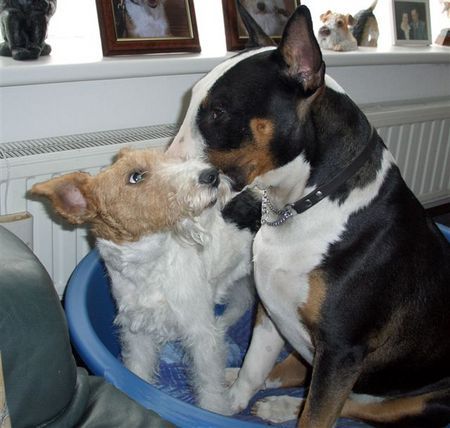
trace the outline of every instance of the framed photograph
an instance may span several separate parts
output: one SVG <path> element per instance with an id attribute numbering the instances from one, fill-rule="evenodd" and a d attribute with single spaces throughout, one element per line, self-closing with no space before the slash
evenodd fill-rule
<path id="1" fill-rule="evenodd" d="M 429 0 L 392 0 L 392 4 L 394 31 L 394 45 L 420 45 L 422 46 L 431 44 L 431 34 L 430 21 Z"/>
<path id="2" fill-rule="evenodd" d="M 272 0 L 268 1 L 248 0 L 241 0 L 241 3 L 264 31 L 268 35 L 276 42 L 280 41 L 285 24 L 290 16 L 300 4 L 301 0 Z M 237 10 L 236 0 L 222 0 L 226 37 L 227 49 L 231 51 L 244 49 L 248 40 L 248 36 Z"/>
<path id="3" fill-rule="evenodd" d="M 99 22 L 103 53 L 105 56 L 131 54 L 177 52 L 200 52 L 200 46 L 194 8 L 193 0 L 96 0 Z"/>

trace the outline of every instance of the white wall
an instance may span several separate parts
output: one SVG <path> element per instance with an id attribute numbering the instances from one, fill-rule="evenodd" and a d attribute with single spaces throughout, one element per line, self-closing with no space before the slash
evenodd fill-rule
<path id="1" fill-rule="evenodd" d="M 191 86 L 201 75 L 195 75 L 145 77 L 45 84 L 9 87 L 0 89 L 2 108 L 1 142 L 64 135 L 94 131 L 127 128 L 154 124 L 173 123 L 179 120 L 183 98 Z"/>
<path id="2" fill-rule="evenodd" d="M 174 57 L 162 57 L 98 59 L 81 64 L 61 64 L 43 61 L 26 67 L 8 58 L 0 58 L 0 143 L 20 140 L 165 123 L 179 122 L 188 102 L 192 85 L 216 64 L 223 60 L 225 56 L 213 57 L 190 55 Z M 337 80 L 357 103 L 364 104 L 392 102 L 439 97 L 450 97 L 450 52 L 431 47 L 419 54 L 408 52 L 402 56 L 394 51 L 378 55 L 359 53 L 358 57 L 347 54 L 333 54 L 325 55 L 328 73 Z"/>
<path id="3" fill-rule="evenodd" d="M 20 62 L 0 56 L 0 143 L 19 140 L 164 123 L 172 123 L 180 120 L 189 97 L 189 89 L 203 75 L 229 55 L 226 50 L 221 0 L 194 0 L 202 54 L 142 55 L 106 58 L 102 56 L 95 5 L 92 0 L 59 0 L 57 12 L 50 22 L 48 42 L 53 46 L 52 54 L 35 61 Z M 337 80 L 359 104 L 380 103 L 438 97 L 450 97 L 450 48 L 436 46 L 413 48 L 392 47 L 390 24 L 390 0 L 379 0 L 375 10 L 380 22 L 381 34 L 378 48 L 361 48 L 356 52 L 337 53 L 328 51 L 323 54 L 329 74 Z M 360 8 L 368 6 L 372 1 L 343 0 L 337 5 L 331 0 L 306 0 L 301 3 L 309 5 L 317 28 L 319 15 L 329 7 L 354 13 Z M 430 6 L 434 32 L 444 25 L 441 5 L 437 3 Z M 81 18 L 76 19 L 78 13 L 82 13 L 83 25 L 79 25 Z"/>

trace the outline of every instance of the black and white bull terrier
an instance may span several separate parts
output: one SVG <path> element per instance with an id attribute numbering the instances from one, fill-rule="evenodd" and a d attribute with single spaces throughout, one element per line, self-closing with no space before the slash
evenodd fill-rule
<path id="1" fill-rule="evenodd" d="M 310 380 L 306 401 L 277 397 L 256 405 L 256 413 L 277 421 L 280 406 L 304 428 L 332 427 L 340 416 L 364 420 L 376 425 L 435 427 L 450 423 L 450 246 L 403 180 L 393 158 L 365 116 L 337 84 L 325 74 L 325 65 L 313 31 L 309 10 L 301 5 L 289 20 L 279 47 L 263 47 L 243 52 L 216 67 L 194 87 L 190 107 L 169 152 L 184 157 L 203 157 L 233 179 L 236 191 L 254 185 L 263 190 L 261 226 L 254 239 L 254 272 L 261 305 L 248 352 L 237 379 L 230 389 L 233 411 L 238 412 L 247 406 L 253 394 L 265 386 L 290 386 Z M 274 368 L 275 361 L 286 340 L 297 352 Z"/>

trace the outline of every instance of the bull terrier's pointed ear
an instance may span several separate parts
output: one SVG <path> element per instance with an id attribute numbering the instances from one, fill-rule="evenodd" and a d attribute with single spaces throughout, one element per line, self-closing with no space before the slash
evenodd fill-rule
<path id="1" fill-rule="evenodd" d="M 287 67 L 286 72 L 289 77 L 299 82 L 306 93 L 313 93 L 324 84 L 325 69 L 320 48 L 318 43 L 314 35 L 311 17 L 308 7 L 303 6 L 299 6 L 287 23 L 281 42 L 279 49 L 282 56 Z"/>
<path id="2" fill-rule="evenodd" d="M 246 9 L 241 3 L 240 0 L 236 0 L 239 14 L 246 29 L 249 35 L 248 43 L 247 41 L 246 46 L 247 48 L 258 47 L 272 46 L 276 46 L 276 44 L 261 28 Z"/>
<path id="3" fill-rule="evenodd" d="M 90 188 L 89 183 L 92 178 L 88 173 L 76 172 L 57 177 L 42 183 L 35 184 L 32 188 L 30 194 L 47 197 L 51 202 L 54 210 L 72 224 L 81 224 L 89 222 L 95 215 L 95 210 Z"/>

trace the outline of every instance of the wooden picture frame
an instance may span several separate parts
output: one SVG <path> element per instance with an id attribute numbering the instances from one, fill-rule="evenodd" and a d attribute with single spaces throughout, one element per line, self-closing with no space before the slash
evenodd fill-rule
<path id="1" fill-rule="evenodd" d="M 392 0 L 392 4 L 394 44 L 402 46 L 425 46 L 431 44 L 431 26 L 430 19 L 429 0 Z"/>
<path id="2" fill-rule="evenodd" d="M 152 53 L 183 52 L 200 52 L 200 47 L 193 0 L 152 0 L 154 7 L 148 6 L 148 2 L 143 6 L 139 4 L 140 0 L 96 0 L 102 46 L 103 56 Z M 140 18 L 137 25 L 133 17 Z"/>
<path id="3" fill-rule="evenodd" d="M 281 40 L 282 31 L 288 18 L 302 2 L 299 0 L 274 0 L 275 6 L 273 10 L 266 11 L 262 13 L 258 9 L 258 0 L 241 0 L 241 3 L 254 18 L 265 32 L 277 43 Z M 222 0 L 226 38 L 227 50 L 231 51 L 244 49 L 248 40 L 248 36 L 237 10 L 236 0 Z"/>

